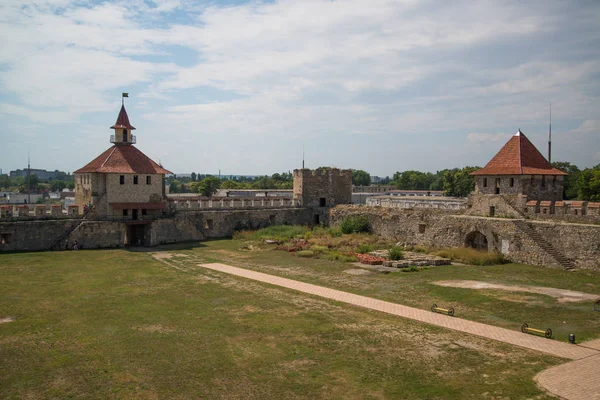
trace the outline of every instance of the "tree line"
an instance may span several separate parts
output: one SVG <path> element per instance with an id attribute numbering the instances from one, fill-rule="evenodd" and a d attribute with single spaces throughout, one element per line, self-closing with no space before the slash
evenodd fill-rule
<path id="1" fill-rule="evenodd" d="M 257 176 L 255 177 L 235 176 L 221 178 L 210 175 L 203 175 L 192 173 L 190 177 L 178 177 L 174 175 L 166 178 L 169 185 L 169 193 L 198 193 L 207 196 L 211 196 L 216 193 L 218 189 L 253 189 L 257 190 L 276 189 L 293 189 L 293 175 L 291 172 L 283 173 L 276 173 L 270 176 Z"/>
<path id="2" fill-rule="evenodd" d="M 391 179 L 387 177 L 377 184 L 392 185 L 401 190 L 418 190 L 443 191 L 446 196 L 465 197 L 475 189 L 475 178 L 469 174 L 481 168 L 468 166 L 463 168 L 445 169 L 435 173 L 410 170 L 396 172 Z M 553 162 L 552 166 L 568 174 L 565 178 L 563 198 L 567 200 L 577 200 L 600 201 L 600 164 L 593 167 L 581 170 L 574 164 L 567 162 Z M 367 186 L 371 184 L 371 177 L 367 172 L 360 170 L 353 170 L 353 185 L 360 186 Z"/>
<path id="3" fill-rule="evenodd" d="M 60 191 L 66 188 L 73 189 L 75 188 L 74 180 L 74 176 L 70 174 L 65 174 L 64 179 L 48 179 L 40 180 L 36 174 L 32 174 L 29 176 L 10 178 L 10 176 L 6 174 L 2 174 L 0 177 L 0 188 L 9 191 L 18 191 L 25 194 L 30 187 L 32 193 L 35 193 L 51 191 L 53 192 Z"/>

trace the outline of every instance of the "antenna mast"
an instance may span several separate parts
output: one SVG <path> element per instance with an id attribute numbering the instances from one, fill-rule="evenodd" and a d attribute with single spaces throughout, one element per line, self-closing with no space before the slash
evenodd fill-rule
<path id="1" fill-rule="evenodd" d="M 31 182 L 30 165 L 30 150 L 28 147 L 28 168 L 27 177 L 28 185 L 27 183 L 28 191 L 28 197 L 27 204 L 31 204 L 30 193 L 31 189 L 30 180 Z"/>
<path id="2" fill-rule="evenodd" d="M 302 169 L 305 169 L 305 158 L 304 143 L 303 145 L 302 161 Z"/>
<path id="3" fill-rule="evenodd" d="M 550 103 L 550 107 L 549 124 L 549 128 L 548 145 L 548 162 L 551 163 L 551 101 Z"/>

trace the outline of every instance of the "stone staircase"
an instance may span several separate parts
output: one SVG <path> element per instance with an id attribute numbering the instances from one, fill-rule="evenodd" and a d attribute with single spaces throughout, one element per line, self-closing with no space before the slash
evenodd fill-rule
<path id="1" fill-rule="evenodd" d="M 512 198 L 510 196 L 506 195 L 500 195 L 500 196 L 510 208 L 516 212 L 519 216 L 525 219 L 527 218 L 527 216 L 522 209 L 518 208 L 514 203 Z"/>
<path id="2" fill-rule="evenodd" d="M 99 200 L 95 203 L 85 212 L 80 221 L 73 225 L 62 234 L 50 245 L 49 250 L 61 250 L 61 243 L 66 239 L 87 220 L 91 216 L 94 214 L 97 205 L 107 193 L 105 193 L 98 199 Z"/>
<path id="3" fill-rule="evenodd" d="M 573 261 L 565 256 L 549 243 L 532 227 L 526 222 L 521 220 L 520 220 L 515 220 L 514 222 L 517 227 L 527 235 L 536 245 L 542 249 L 549 255 L 562 267 L 566 270 L 571 270 L 576 267 Z"/>

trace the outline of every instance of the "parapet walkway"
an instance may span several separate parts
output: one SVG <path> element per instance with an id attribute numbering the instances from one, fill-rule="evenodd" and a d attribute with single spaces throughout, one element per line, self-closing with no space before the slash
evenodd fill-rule
<path id="1" fill-rule="evenodd" d="M 600 351 L 595 349 L 547 339 L 481 323 L 458 318 L 372 298 L 276 276 L 217 263 L 211 264 L 200 264 L 201 267 L 283 287 L 329 299 L 370 309 L 458 331 L 467 333 L 564 358 L 576 360 L 595 355 L 600 355 Z"/>

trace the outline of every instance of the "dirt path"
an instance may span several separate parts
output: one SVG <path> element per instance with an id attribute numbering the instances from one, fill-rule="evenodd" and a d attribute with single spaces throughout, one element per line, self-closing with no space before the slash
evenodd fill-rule
<path id="1" fill-rule="evenodd" d="M 591 294 L 569 290 L 546 287 L 496 284 L 478 281 L 468 280 L 451 280 L 447 281 L 437 281 L 432 283 L 439 286 L 461 288 L 480 290 L 501 290 L 513 292 L 526 292 L 547 295 L 558 299 L 560 303 L 571 302 L 594 301 L 600 299 L 600 294 Z"/>

